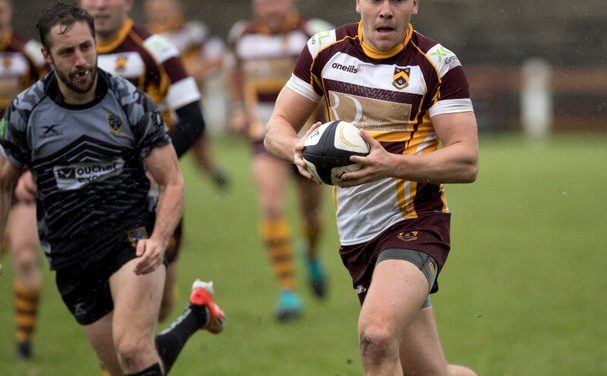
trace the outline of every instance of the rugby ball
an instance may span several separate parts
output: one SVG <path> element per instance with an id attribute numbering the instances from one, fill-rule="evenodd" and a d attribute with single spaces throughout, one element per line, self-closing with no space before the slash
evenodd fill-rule
<path id="1" fill-rule="evenodd" d="M 354 155 L 365 156 L 369 154 L 370 149 L 368 145 L 361 136 L 358 128 L 350 123 L 338 120 L 323 124 L 308 135 L 304 142 L 303 158 L 306 162 L 308 171 L 320 182 L 330 185 L 334 185 L 341 182 L 341 177 L 344 173 L 357 170 L 363 166 L 359 163 L 353 163 L 349 158 Z"/>

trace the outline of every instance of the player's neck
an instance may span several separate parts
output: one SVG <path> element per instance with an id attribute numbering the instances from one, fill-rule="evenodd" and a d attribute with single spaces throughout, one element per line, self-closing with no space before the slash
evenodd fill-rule
<path id="1" fill-rule="evenodd" d="M 97 48 L 98 52 L 99 51 L 111 50 L 117 47 L 126 37 L 129 32 L 133 26 L 133 22 L 130 18 L 126 18 L 126 20 L 122 23 L 120 27 L 114 30 L 100 33 L 99 31 L 96 32 Z"/>

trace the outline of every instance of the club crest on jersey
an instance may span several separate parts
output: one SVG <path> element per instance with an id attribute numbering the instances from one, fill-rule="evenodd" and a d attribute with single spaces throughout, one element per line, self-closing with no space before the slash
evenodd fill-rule
<path id="1" fill-rule="evenodd" d="M 120 56 L 116 59 L 115 64 L 115 72 L 119 73 L 123 73 L 125 71 L 127 67 L 128 57 L 126 56 Z"/>
<path id="2" fill-rule="evenodd" d="M 4 69 L 10 69 L 13 65 L 13 60 L 11 56 L 5 56 L 2 62 L 2 67 L 3 65 Z"/>
<path id="3" fill-rule="evenodd" d="M 116 115 L 112 113 L 108 113 L 108 126 L 112 134 L 116 135 L 116 136 L 120 135 L 123 129 L 123 125 L 122 121 L 119 116 Z"/>
<path id="4" fill-rule="evenodd" d="M 396 66 L 394 70 L 393 78 L 393 82 L 392 83 L 394 87 L 400 90 L 405 89 L 409 84 L 410 67 L 400 67 Z"/>

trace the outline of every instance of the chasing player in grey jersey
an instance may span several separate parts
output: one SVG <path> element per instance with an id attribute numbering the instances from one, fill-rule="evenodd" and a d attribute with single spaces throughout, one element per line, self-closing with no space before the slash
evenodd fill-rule
<path id="1" fill-rule="evenodd" d="M 24 167 L 31 169 L 37 190 L 37 211 L 39 234 L 51 267 L 55 270 L 58 289 L 66 305 L 86 333 L 100 359 L 112 374 L 145 375 L 163 375 L 169 370 L 188 337 L 201 327 L 217 334 L 223 329 L 223 313 L 214 302 L 211 285 L 200 281 L 195 282 L 189 308 L 170 329 L 156 337 L 155 333 L 166 270 L 163 260 L 168 241 L 182 213 L 183 199 L 183 180 L 176 155 L 161 115 L 148 97 L 124 79 L 113 77 L 97 68 L 93 18 L 82 9 L 58 2 L 47 11 L 38 22 L 45 60 L 53 67 L 52 73 L 16 97 L 5 113 L 0 125 L 0 236 L 4 233 L 12 186 Z M 155 213 L 147 210 L 147 195 L 149 188 L 146 169 L 160 186 L 160 199 Z"/>

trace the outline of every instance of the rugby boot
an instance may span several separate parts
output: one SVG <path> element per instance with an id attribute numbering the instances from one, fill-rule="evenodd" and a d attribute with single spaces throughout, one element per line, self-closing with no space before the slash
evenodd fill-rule
<path id="1" fill-rule="evenodd" d="M 303 305 L 301 300 L 298 294 L 292 290 L 286 289 L 281 292 L 278 300 L 276 310 L 276 320 L 283 322 L 299 319 L 303 313 Z"/>
<path id="2" fill-rule="evenodd" d="M 214 334 L 219 334 L 224 330 L 225 320 L 225 314 L 216 303 L 214 297 L 213 281 L 206 282 L 196 279 L 192 286 L 192 292 L 190 298 L 190 306 L 201 307 L 206 310 L 207 314 L 208 320 L 203 328 Z"/>

